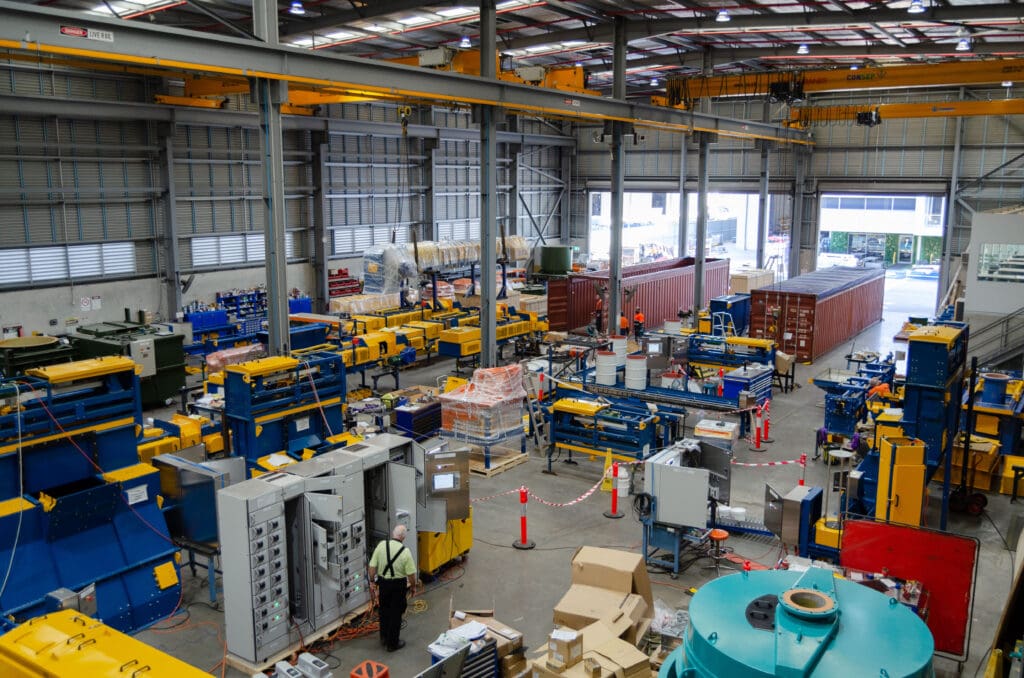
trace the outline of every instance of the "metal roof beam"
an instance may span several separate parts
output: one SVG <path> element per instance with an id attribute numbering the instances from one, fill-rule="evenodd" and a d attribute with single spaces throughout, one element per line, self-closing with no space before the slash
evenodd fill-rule
<path id="1" fill-rule="evenodd" d="M 132 103 L 57 99 L 53 98 L 0 95 L 0 114 L 7 115 L 54 117 L 73 119 L 122 121 L 133 120 L 218 127 L 255 128 L 259 125 L 257 113 Z M 332 135 L 355 134 L 397 138 L 404 135 L 400 123 L 285 115 L 283 119 L 283 129 L 322 132 Z M 575 137 L 498 131 L 498 142 L 531 146 L 575 146 Z M 462 128 L 439 128 L 431 126 L 410 124 L 405 131 L 409 137 L 477 141 L 480 135 L 476 129 Z"/>
<path id="2" fill-rule="evenodd" d="M 955 51 L 953 43 L 934 44 L 915 44 L 902 47 L 881 44 L 868 46 L 815 46 L 808 57 L 797 58 L 793 46 L 773 48 L 711 48 L 713 65 L 720 66 L 756 58 L 789 58 L 798 63 L 817 57 L 866 57 L 873 58 L 886 57 L 931 56 L 947 55 Z M 702 52 L 686 52 L 681 54 L 669 54 L 627 61 L 627 69 L 632 69 L 667 65 L 700 69 L 702 62 Z M 993 54 L 1005 54 L 1024 53 L 1024 41 L 976 43 L 969 55 L 978 56 Z M 610 71 L 609 67 L 602 65 L 590 65 L 583 68 L 589 73 Z"/>
<path id="3" fill-rule="evenodd" d="M 138 67 L 161 68 L 180 73 L 210 73 L 223 76 L 268 78 L 290 82 L 311 88 L 325 88 L 338 93 L 349 93 L 427 103 L 496 105 L 508 110 L 583 121 L 615 120 L 680 132 L 709 131 L 736 138 L 768 138 L 801 143 L 811 143 L 805 135 L 770 124 L 725 118 L 493 80 L 335 54 L 325 55 L 285 45 L 271 45 L 227 36 L 181 30 L 143 22 L 128 22 L 0 0 L 0 48 L 41 55 L 61 55 Z M 93 30 L 98 40 L 61 34 L 60 26 L 70 24 Z"/>
<path id="4" fill-rule="evenodd" d="M 848 26 L 853 24 L 892 23 L 952 22 L 1002 19 L 1021 20 L 1019 6 L 1007 4 L 1003 5 L 977 5 L 950 7 L 934 7 L 924 14 L 908 15 L 905 8 L 856 10 L 850 13 L 841 12 L 787 13 L 733 16 L 727 26 L 716 22 L 713 15 L 681 19 L 633 20 L 627 22 L 627 40 L 633 41 L 671 33 L 695 33 L 707 30 L 740 32 L 744 29 L 773 28 L 793 28 L 797 30 L 825 26 Z M 586 29 L 569 29 L 552 31 L 541 35 L 508 40 L 507 49 L 517 49 L 573 40 L 585 40 L 589 42 L 608 43 L 612 42 L 612 26 L 608 23 Z"/>
<path id="5" fill-rule="evenodd" d="M 422 9 L 424 4 L 422 0 L 376 0 L 371 3 L 367 3 L 358 10 L 347 10 L 327 13 L 311 20 L 294 19 L 286 18 L 280 28 L 280 40 L 284 41 L 319 31 L 342 26 L 351 22 L 375 17 L 397 12 Z M 437 2 L 438 6 L 455 3 Z"/>

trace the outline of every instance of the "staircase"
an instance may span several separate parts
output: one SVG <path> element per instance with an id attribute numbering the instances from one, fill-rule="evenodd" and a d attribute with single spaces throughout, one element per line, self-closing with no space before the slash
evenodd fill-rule
<path id="1" fill-rule="evenodd" d="M 971 356 L 977 356 L 982 369 L 996 369 L 1005 365 L 1008 369 L 1021 369 L 1024 356 L 1024 306 L 970 333 L 969 342 L 969 352 Z"/>

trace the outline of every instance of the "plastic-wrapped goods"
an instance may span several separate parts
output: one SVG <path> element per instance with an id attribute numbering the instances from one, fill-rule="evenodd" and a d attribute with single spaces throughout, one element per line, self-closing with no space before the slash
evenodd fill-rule
<path id="1" fill-rule="evenodd" d="M 416 265 L 408 249 L 403 245 L 393 245 L 389 244 L 368 249 L 363 255 L 364 292 L 369 294 L 380 293 L 392 293 L 400 291 L 402 280 L 418 275 Z"/>
<path id="2" fill-rule="evenodd" d="M 523 236 L 509 236 L 505 238 L 506 258 L 510 261 L 522 261 L 527 260 L 530 256 L 530 248 L 528 240 Z M 501 242 L 499 239 L 499 253 L 500 251 Z"/>
<path id="3" fill-rule="evenodd" d="M 222 371 L 226 366 L 238 364 L 265 357 L 266 351 L 263 344 L 257 343 L 251 345 L 239 346 L 210 353 L 206 357 L 207 375 Z"/>
<path id="4" fill-rule="evenodd" d="M 442 428 L 457 437 L 485 441 L 498 439 L 523 430 L 524 399 L 527 395 L 523 385 L 522 367 L 516 363 L 505 367 L 476 369 L 470 382 L 450 392 L 439 395 L 442 405 Z"/>
<path id="5" fill-rule="evenodd" d="M 450 283 L 443 281 L 437 281 L 437 298 L 440 299 L 455 300 L 455 287 Z M 433 294 L 433 284 L 427 284 L 423 290 L 423 299 L 431 299 Z"/>
<path id="6" fill-rule="evenodd" d="M 380 310 L 394 308 L 400 306 L 400 292 L 385 294 L 363 294 L 330 299 L 329 312 L 333 314 L 365 314 Z"/>

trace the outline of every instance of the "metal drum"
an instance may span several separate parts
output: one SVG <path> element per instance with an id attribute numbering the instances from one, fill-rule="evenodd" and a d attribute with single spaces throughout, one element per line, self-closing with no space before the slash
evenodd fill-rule
<path id="1" fill-rule="evenodd" d="M 627 389 L 638 390 L 644 390 L 647 386 L 647 357 L 642 355 L 631 355 L 627 356 L 625 374 L 625 385 Z"/>
<path id="2" fill-rule="evenodd" d="M 683 375 L 681 372 L 669 371 L 661 374 L 661 384 L 662 388 L 673 388 L 681 391 L 684 387 L 684 382 Z"/>
<path id="3" fill-rule="evenodd" d="M 617 358 L 617 365 L 622 366 L 626 364 L 626 358 L 628 349 L 626 336 L 622 335 L 611 335 L 612 349 Z"/>
<path id="4" fill-rule="evenodd" d="M 986 403 L 998 404 L 999 406 L 1003 406 L 1005 400 L 1007 385 L 1010 379 L 1007 375 L 998 373 L 985 373 L 981 375 L 983 380 L 980 401 Z"/>
<path id="5" fill-rule="evenodd" d="M 617 380 L 617 357 L 614 352 L 608 351 L 597 351 L 595 379 L 596 384 L 614 386 Z"/>

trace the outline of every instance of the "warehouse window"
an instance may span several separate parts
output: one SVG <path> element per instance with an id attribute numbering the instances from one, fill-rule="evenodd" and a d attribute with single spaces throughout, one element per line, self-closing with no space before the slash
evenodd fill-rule
<path id="1" fill-rule="evenodd" d="M 265 237 L 263 233 L 248 233 L 244 234 L 191 238 L 192 266 L 194 268 L 264 262 L 265 258 Z M 297 240 L 300 236 L 297 232 L 288 232 L 285 239 L 286 249 L 286 257 L 292 258 Z"/>
<path id="2" fill-rule="evenodd" d="M 136 270 L 135 242 L 116 242 L 112 243 L 11 249 L 0 250 L 0 284 L 4 285 L 55 281 L 62 280 L 134 275 Z"/>

